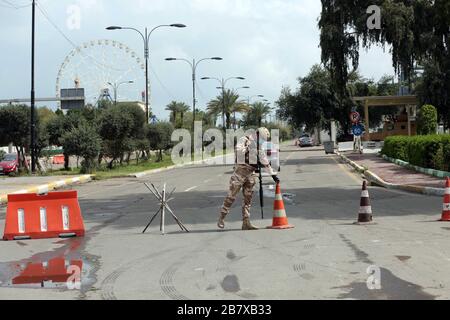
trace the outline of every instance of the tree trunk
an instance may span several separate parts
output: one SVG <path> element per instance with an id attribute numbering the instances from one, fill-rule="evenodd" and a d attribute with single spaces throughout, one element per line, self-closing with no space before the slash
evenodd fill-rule
<path id="1" fill-rule="evenodd" d="M 64 153 L 64 169 L 67 171 L 69 171 L 70 167 L 69 166 L 69 162 L 70 158 L 68 154 Z"/>
<path id="2" fill-rule="evenodd" d="M 132 152 L 128 152 L 126 161 L 128 165 L 130 163 L 131 153 Z"/>
<path id="3" fill-rule="evenodd" d="M 113 168 L 113 164 L 115 160 L 115 158 L 114 158 L 109 162 L 108 167 L 108 169 L 112 170 Z"/>
<path id="4" fill-rule="evenodd" d="M 103 159 L 103 154 L 100 153 L 98 157 L 98 165 L 101 165 L 101 163 Z"/>
<path id="5" fill-rule="evenodd" d="M 226 115 L 226 128 L 229 129 L 231 128 L 231 117 L 230 113 L 227 112 Z"/>
<path id="6" fill-rule="evenodd" d="M 19 161 L 19 170 L 23 169 L 24 167 L 25 169 L 25 163 L 24 159 L 23 154 L 21 151 L 21 149 L 17 146 L 15 146 Z"/>

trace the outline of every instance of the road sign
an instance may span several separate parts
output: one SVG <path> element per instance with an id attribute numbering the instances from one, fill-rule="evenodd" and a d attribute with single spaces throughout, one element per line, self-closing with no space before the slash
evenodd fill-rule
<path id="1" fill-rule="evenodd" d="M 352 132 L 354 136 L 361 136 L 363 134 L 364 130 L 363 126 L 359 124 L 357 125 L 353 125 L 352 128 Z"/>
<path id="2" fill-rule="evenodd" d="M 361 117 L 360 118 L 360 114 L 359 113 L 355 111 L 356 112 L 352 112 L 350 115 L 350 118 L 352 122 L 353 123 L 355 124 L 359 122 Z"/>

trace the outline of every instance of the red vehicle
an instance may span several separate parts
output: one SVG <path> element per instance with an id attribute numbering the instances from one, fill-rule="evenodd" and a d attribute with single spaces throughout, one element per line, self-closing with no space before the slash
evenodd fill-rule
<path id="1" fill-rule="evenodd" d="M 15 153 L 8 153 L 10 154 L 6 154 L 0 162 L 0 174 L 5 174 L 17 173 L 18 171 L 19 164 L 18 155 Z"/>

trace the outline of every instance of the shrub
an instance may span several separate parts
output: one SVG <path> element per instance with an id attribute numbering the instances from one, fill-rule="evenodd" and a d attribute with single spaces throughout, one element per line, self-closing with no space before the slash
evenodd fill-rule
<path id="1" fill-rule="evenodd" d="M 408 157 L 407 149 L 408 141 L 407 137 L 401 136 L 392 136 L 385 139 L 384 144 L 382 151 L 382 153 L 389 157 L 402 160 L 407 161 Z"/>
<path id="2" fill-rule="evenodd" d="M 159 122 L 157 123 L 148 125 L 147 130 L 147 136 L 149 143 L 150 149 L 159 151 L 158 153 L 157 162 L 162 161 L 163 157 L 162 156 L 162 151 L 165 151 L 173 147 L 173 144 L 171 140 L 171 136 L 174 129 L 173 125 L 168 122 Z"/>
<path id="3" fill-rule="evenodd" d="M 422 135 L 426 135 L 435 134 L 437 129 L 437 119 L 438 121 L 437 111 L 435 107 L 431 105 L 425 105 L 421 107 L 421 108 L 418 115 L 418 133 Z"/>
<path id="4" fill-rule="evenodd" d="M 447 171 L 449 170 L 450 157 L 450 135 L 429 135 L 425 136 L 415 136 L 411 137 L 401 136 L 394 136 L 386 138 L 381 154 L 408 162 L 413 165 L 440 170 Z"/>
<path id="5" fill-rule="evenodd" d="M 87 125 L 81 125 L 80 127 L 74 128 L 70 131 L 64 134 L 62 138 L 62 141 L 65 152 L 70 155 L 75 155 L 83 158 L 81 165 L 81 173 L 91 173 L 95 170 L 96 166 L 96 162 L 95 160 L 98 155 L 100 151 L 101 145 L 101 140 L 96 131 L 94 127 Z"/>

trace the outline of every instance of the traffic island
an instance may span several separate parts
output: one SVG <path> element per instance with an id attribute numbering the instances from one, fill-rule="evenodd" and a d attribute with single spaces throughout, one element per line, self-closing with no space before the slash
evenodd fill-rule
<path id="1" fill-rule="evenodd" d="M 345 162 L 362 174 L 368 181 L 372 183 L 388 189 L 394 189 L 421 194 L 439 196 L 443 196 L 445 192 L 445 180 L 412 170 L 386 160 L 379 156 L 374 154 L 357 154 L 349 152 L 345 153 L 335 153 Z"/>

